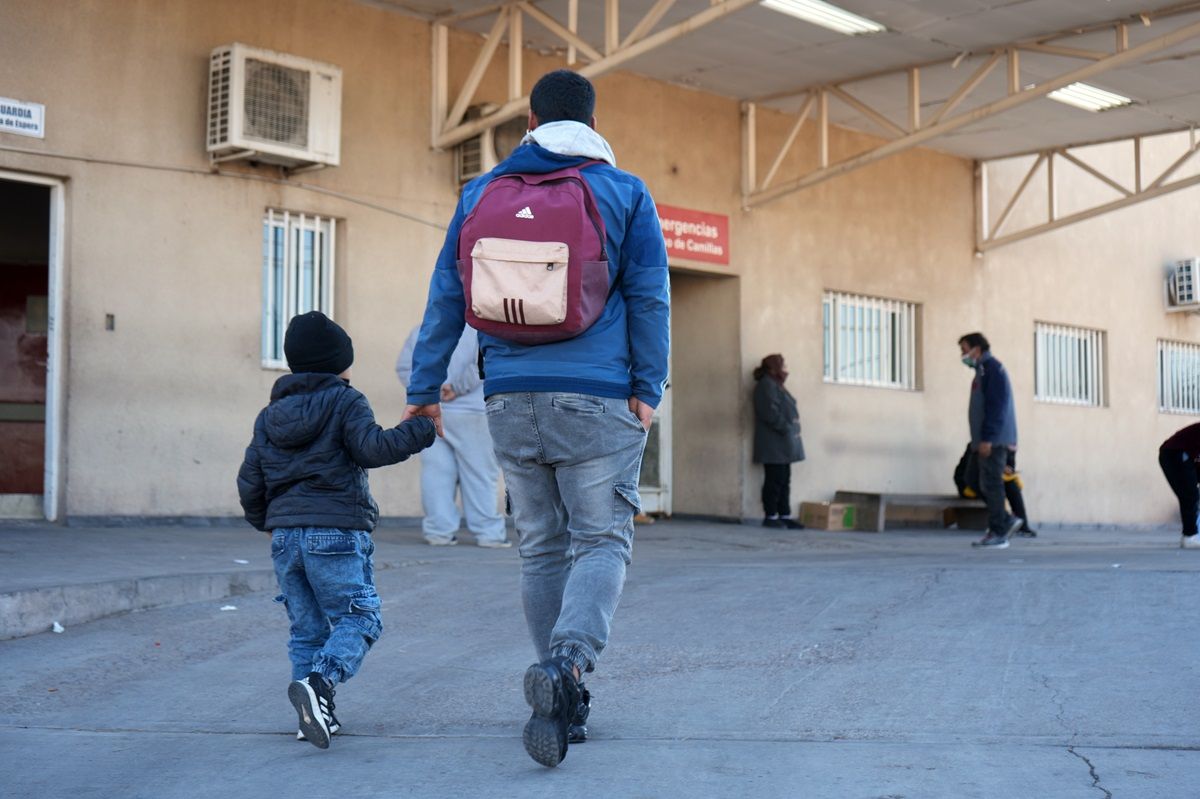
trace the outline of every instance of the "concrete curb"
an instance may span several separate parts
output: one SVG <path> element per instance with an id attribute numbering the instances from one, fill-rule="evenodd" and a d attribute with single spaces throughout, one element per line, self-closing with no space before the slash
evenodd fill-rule
<path id="1" fill-rule="evenodd" d="M 67 627 L 126 612 L 220 599 L 273 589 L 277 583 L 272 569 L 221 573 L 184 574 L 122 579 L 105 582 L 36 588 L 0 594 L 0 641 L 49 631 L 55 621 Z"/>

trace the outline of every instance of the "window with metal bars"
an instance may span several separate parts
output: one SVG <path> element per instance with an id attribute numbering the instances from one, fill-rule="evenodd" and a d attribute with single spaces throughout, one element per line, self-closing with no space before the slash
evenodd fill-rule
<path id="1" fill-rule="evenodd" d="M 1157 342 L 1158 356 L 1158 402 L 1160 412 L 1181 414 L 1200 415 L 1200 344 L 1163 340 Z"/>
<path id="2" fill-rule="evenodd" d="M 287 369 L 283 345 L 284 335 L 288 322 L 293 316 L 316 309 L 333 318 L 335 221 L 329 218 L 269 209 L 263 218 L 263 276 L 262 363 L 264 368 Z"/>
<path id="3" fill-rule="evenodd" d="M 1105 386 L 1105 335 L 1104 331 L 1040 322 L 1035 322 L 1035 399 L 1047 403 L 1100 407 L 1106 405 Z"/>
<path id="4" fill-rule="evenodd" d="M 824 351 L 824 381 L 829 382 L 909 390 L 918 389 L 918 369 L 919 305 L 909 302 L 830 291 L 825 291 L 823 301 Z"/>

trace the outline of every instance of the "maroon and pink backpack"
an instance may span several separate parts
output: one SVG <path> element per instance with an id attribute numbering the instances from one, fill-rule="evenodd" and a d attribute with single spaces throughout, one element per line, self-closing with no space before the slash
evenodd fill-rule
<path id="1" fill-rule="evenodd" d="M 579 170 L 588 163 L 543 174 L 513 173 L 494 177 L 461 227 L 458 243 L 457 264 L 465 294 L 467 323 L 483 333 L 522 344 L 539 344 L 569 339 L 587 330 L 601 314 L 610 294 L 605 228 L 591 191 Z"/>

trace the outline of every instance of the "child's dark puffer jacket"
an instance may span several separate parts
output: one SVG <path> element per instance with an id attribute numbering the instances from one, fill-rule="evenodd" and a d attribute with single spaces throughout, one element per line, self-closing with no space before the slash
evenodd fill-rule
<path id="1" fill-rule="evenodd" d="M 437 436 L 432 420 L 419 416 L 388 430 L 378 426 L 365 396 L 336 375 L 307 373 L 282 376 L 273 386 L 270 403 L 259 415 L 236 482 L 246 520 L 261 531 L 285 527 L 326 527 L 372 531 L 378 519 L 378 508 L 370 493 L 365 469 L 397 463 L 431 445 Z"/>

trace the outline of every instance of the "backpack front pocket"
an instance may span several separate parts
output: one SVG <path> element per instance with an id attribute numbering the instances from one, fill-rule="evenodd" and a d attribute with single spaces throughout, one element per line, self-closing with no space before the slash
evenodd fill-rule
<path id="1" fill-rule="evenodd" d="M 472 248 L 471 310 L 479 319 L 522 325 L 559 325 L 566 320 L 569 265 L 569 247 L 563 242 L 536 242 L 499 238 L 480 238 Z"/>

